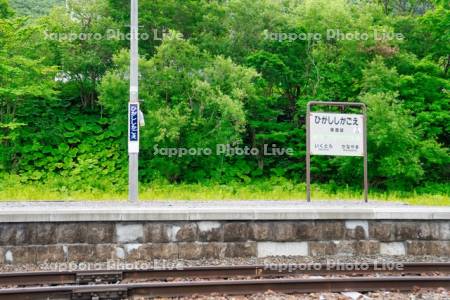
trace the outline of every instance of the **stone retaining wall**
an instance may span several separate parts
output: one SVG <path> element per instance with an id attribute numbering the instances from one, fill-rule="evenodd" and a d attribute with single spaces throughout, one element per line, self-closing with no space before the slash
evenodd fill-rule
<path id="1" fill-rule="evenodd" d="M 260 257 L 286 255 L 312 256 L 335 255 L 423 255 L 450 256 L 450 222 L 441 220 L 420 221 L 360 220 L 320 220 L 315 221 L 224 221 L 160 222 L 104 222 L 0 223 L 0 264 L 64 262 L 86 262 L 116 260 L 124 260 L 128 261 L 157 259 L 172 259 L 176 258 L 189 259 L 235 257 Z"/>

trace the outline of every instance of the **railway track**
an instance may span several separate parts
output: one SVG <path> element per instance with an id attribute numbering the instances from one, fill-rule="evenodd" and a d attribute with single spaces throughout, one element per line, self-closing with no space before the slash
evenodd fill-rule
<path id="1" fill-rule="evenodd" d="M 191 278 L 214 279 L 222 279 L 236 277 L 255 277 L 259 278 L 268 277 L 274 277 L 302 275 L 312 275 L 316 276 L 333 275 L 345 275 L 349 276 L 373 274 L 373 273 L 384 274 L 420 275 L 427 273 L 446 273 L 450 274 L 450 263 L 441 262 L 439 263 L 401 263 L 399 268 L 386 269 L 374 264 L 367 264 L 365 268 L 361 268 L 361 266 L 352 264 L 338 264 L 331 267 L 327 264 L 295 265 L 269 265 L 215 266 L 186 267 L 175 269 L 154 269 L 132 270 L 109 270 L 87 271 L 57 271 L 0 273 L 0 287 L 11 286 L 18 286 L 22 287 L 38 285 L 72 285 L 97 284 L 101 283 L 106 284 L 115 284 L 120 282 L 139 281 L 165 280 L 169 278 Z"/>
<path id="2" fill-rule="evenodd" d="M 384 290 L 405 291 L 411 291 L 417 289 L 425 289 L 450 288 L 450 277 L 416 276 L 400 277 L 387 276 L 389 277 L 363 277 L 296 279 L 217 280 L 205 281 L 162 282 L 98 285 L 79 285 L 48 287 L 37 287 L 0 289 L 0 300 L 47 300 L 51 299 L 66 300 L 80 300 L 107 299 L 111 300 L 132 299 L 136 297 L 167 297 L 188 296 L 196 294 L 205 294 L 218 293 L 232 295 L 245 295 L 263 292 L 270 290 L 275 292 L 292 293 L 337 292 L 351 291 L 364 292 Z"/>
<path id="3" fill-rule="evenodd" d="M 88 300 L 99 299 L 129 299 L 136 296 L 153 297 L 187 296 L 197 294 L 221 293 L 226 294 L 250 294 L 272 290 L 276 292 L 291 293 L 333 292 L 353 291 L 364 292 L 382 290 L 409 291 L 415 289 L 432 289 L 441 288 L 450 289 L 450 275 L 429 276 L 429 274 L 450 274 L 450 263 L 404 263 L 402 270 L 378 270 L 376 265 L 371 265 L 363 270 L 356 270 L 350 265 L 343 265 L 330 268 L 326 265 L 321 265 L 311 269 L 289 269 L 285 268 L 275 269 L 264 266 L 230 266 L 208 267 L 189 267 L 173 270 L 132 270 L 110 271 L 4 273 L 0 275 L 0 286 L 14 286 L 13 288 L 0 288 L 0 300 L 13 299 L 17 300 L 66 299 Z M 295 278 L 296 275 L 332 275 L 332 277 L 318 278 Z M 336 277 L 344 274 L 347 277 Z M 182 278 L 182 281 L 172 280 Z"/>

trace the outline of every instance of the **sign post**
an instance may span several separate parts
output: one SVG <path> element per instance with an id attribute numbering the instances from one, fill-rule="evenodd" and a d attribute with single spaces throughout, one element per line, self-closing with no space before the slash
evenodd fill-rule
<path id="1" fill-rule="evenodd" d="M 311 155 L 353 156 L 359 156 L 364 158 L 364 201 L 368 202 L 368 181 L 367 158 L 367 126 L 366 107 L 364 103 L 346 102 L 328 102 L 312 101 L 307 103 L 306 128 L 307 126 L 306 143 L 306 187 L 307 201 L 311 202 L 311 194 L 310 183 L 311 179 L 310 172 Z M 347 107 L 357 107 L 362 109 L 362 114 L 350 114 L 326 112 L 311 112 L 311 106 L 335 106 L 344 108 Z"/>
<path id="2" fill-rule="evenodd" d="M 131 35 L 130 46 L 130 93 L 128 119 L 128 141 L 129 163 L 129 201 L 134 202 L 138 202 L 138 166 L 139 144 L 139 116 L 138 85 L 138 0 L 131 0 L 131 22 L 130 31 Z"/>

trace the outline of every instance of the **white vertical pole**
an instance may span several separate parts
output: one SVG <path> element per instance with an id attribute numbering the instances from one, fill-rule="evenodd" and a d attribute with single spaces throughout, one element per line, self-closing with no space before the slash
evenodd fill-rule
<path id="1" fill-rule="evenodd" d="M 131 0 L 131 23 L 130 29 L 131 33 L 130 50 L 130 98 L 129 100 L 131 104 L 138 104 L 138 0 Z M 129 202 L 138 202 L 138 149 L 131 151 L 129 144 Z"/>
<path id="2" fill-rule="evenodd" d="M 364 200 L 367 204 L 368 200 L 368 191 L 369 187 L 368 176 L 368 159 L 367 138 L 367 134 L 368 136 L 367 127 L 367 108 L 365 104 L 362 104 L 363 116 L 363 137 L 364 157 L 364 163 L 363 161 L 364 167 Z"/>
<path id="3" fill-rule="evenodd" d="M 310 103 L 307 104 L 306 123 L 306 194 L 307 202 L 311 202 L 311 189 L 310 184 L 311 180 L 310 173 L 311 173 L 310 169 L 311 159 L 310 138 L 310 121 L 311 107 Z"/>

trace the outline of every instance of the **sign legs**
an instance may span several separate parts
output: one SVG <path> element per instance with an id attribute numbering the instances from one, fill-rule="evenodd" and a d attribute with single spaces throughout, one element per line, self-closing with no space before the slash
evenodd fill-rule
<path id="1" fill-rule="evenodd" d="M 307 202 L 311 202 L 310 177 L 310 150 L 311 152 L 310 145 L 310 107 L 309 102 L 307 107 L 306 122 L 306 131 L 307 129 L 306 136 L 306 194 Z"/>
<path id="2" fill-rule="evenodd" d="M 368 203 L 368 190 L 369 186 L 368 179 L 367 128 L 367 109 L 365 104 L 352 102 L 337 102 L 311 101 L 307 103 L 306 124 L 306 196 L 307 202 L 311 202 L 311 155 L 358 156 L 363 156 L 364 180 L 364 202 Z M 349 114 L 323 113 L 311 113 L 311 107 L 315 105 L 318 106 L 334 106 L 343 108 L 348 107 L 357 107 L 361 109 L 363 113 L 362 115 Z M 311 150 L 311 140 L 314 146 Z M 313 132 L 313 138 L 310 137 Z M 362 129 L 362 135 L 360 134 Z"/>
<path id="3" fill-rule="evenodd" d="M 364 200 L 366 204 L 368 201 L 368 190 L 369 186 L 368 181 L 368 161 L 367 140 L 367 108 L 364 104 L 364 106 L 362 106 L 364 116 L 363 117 L 364 122 L 363 126 L 363 133 L 364 145 L 363 143 L 364 149 L 364 163 L 363 161 L 364 167 Z"/>

